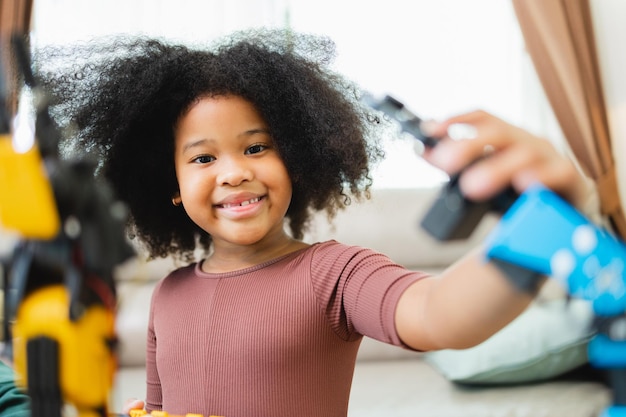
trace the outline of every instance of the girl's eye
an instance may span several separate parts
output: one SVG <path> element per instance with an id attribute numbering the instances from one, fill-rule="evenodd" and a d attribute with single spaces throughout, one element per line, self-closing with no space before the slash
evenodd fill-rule
<path id="1" fill-rule="evenodd" d="M 255 154 L 263 151 L 269 148 L 269 146 L 262 144 L 257 144 L 250 146 L 246 151 L 245 153 L 248 154 Z"/>
<path id="2" fill-rule="evenodd" d="M 202 156 L 195 157 L 192 161 L 192 162 L 200 164 L 204 164 L 212 162 L 215 160 L 215 157 L 208 155 L 200 155 Z"/>

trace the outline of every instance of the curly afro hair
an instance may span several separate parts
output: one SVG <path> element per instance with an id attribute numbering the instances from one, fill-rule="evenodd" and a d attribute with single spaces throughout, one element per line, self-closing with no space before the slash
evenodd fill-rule
<path id="1" fill-rule="evenodd" d="M 360 93 L 358 87 L 330 69 L 335 51 L 334 43 L 328 38 L 294 33 L 281 30 L 254 30 L 236 33 L 205 48 L 170 43 L 162 39 L 132 38 L 102 39 L 70 47 L 43 48 L 35 54 L 35 62 L 39 64 L 42 84 L 51 94 L 51 112 L 63 128 L 69 128 L 65 147 L 94 155 L 100 162 L 98 173 L 106 178 L 129 210 L 129 235 L 140 239 L 151 257 L 173 256 L 190 261 L 196 248 L 210 249 L 211 236 L 192 222 L 182 209 L 172 205 L 171 198 L 178 188 L 174 164 L 174 130 L 180 117 L 201 97 L 236 94 L 251 102 L 266 121 L 293 183 L 293 196 L 287 214 L 289 228 L 294 238 L 302 238 L 313 212 L 326 210 L 330 218 L 354 198 L 368 197 L 371 164 L 384 156 L 371 131 L 381 120 L 359 103 Z"/>

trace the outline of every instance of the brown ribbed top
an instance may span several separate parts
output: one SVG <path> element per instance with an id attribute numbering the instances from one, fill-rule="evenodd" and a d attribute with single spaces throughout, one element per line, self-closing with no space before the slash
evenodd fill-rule
<path id="1" fill-rule="evenodd" d="M 394 313 L 399 297 L 406 287 L 425 275 L 404 269 L 385 256 L 371 250 L 328 241 L 244 270 L 218 274 L 207 274 L 196 264 L 176 270 L 158 284 L 153 295 L 148 333 L 147 364 L 147 407 L 149 411 L 162 409 L 171 414 L 195 413 L 231 417 L 271 417 L 346 417 L 356 354 L 363 335 L 401 346 L 394 324 Z"/>

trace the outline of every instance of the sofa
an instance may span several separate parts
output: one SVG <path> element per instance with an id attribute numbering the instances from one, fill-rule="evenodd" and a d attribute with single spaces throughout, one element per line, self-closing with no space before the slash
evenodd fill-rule
<path id="1" fill-rule="evenodd" d="M 565 291 L 549 280 L 528 310 L 503 330 L 478 347 L 466 350 L 420 353 L 401 349 L 364 337 L 357 360 L 349 409 L 349 417 L 390 416 L 468 417 L 509 416 L 554 416 L 583 417 L 598 416 L 612 401 L 611 392 L 601 371 L 589 366 L 586 356 L 587 343 L 592 336 L 590 327 L 592 312 L 589 305 L 581 300 L 567 301 Z M 311 242 L 333 238 L 344 243 L 367 246 L 387 254 L 395 261 L 412 269 L 438 273 L 484 239 L 499 219 L 492 215 L 486 216 L 469 239 L 450 243 L 442 243 L 433 239 L 420 228 L 419 221 L 439 192 L 438 188 L 416 190 L 398 189 L 373 189 L 371 199 L 353 203 L 330 223 L 324 214 L 316 217 L 305 240 Z M 155 283 L 178 265 L 169 259 L 147 261 L 140 255 L 135 259 L 122 265 L 117 272 L 118 300 L 117 332 L 119 340 L 119 365 L 111 400 L 112 410 L 119 411 L 128 398 L 143 398 L 145 391 L 144 361 L 149 301 Z"/>

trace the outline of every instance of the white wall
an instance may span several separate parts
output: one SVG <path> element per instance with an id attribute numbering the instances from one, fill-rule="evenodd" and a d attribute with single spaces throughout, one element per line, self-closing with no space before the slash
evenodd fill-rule
<path id="1" fill-rule="evenodd" d="M 619 180 L 618 187 L 623 207 L 626 207 L 626 56 L 626 26 L 623 21 L 626 17 L 626 1 L 620 0 L 592 0 L 591 4 L 596 38 L 597 49 L 600 62 L 604 96 L 607 107 L 608 119 L 617 174 Z"/>
<path id="2" fill-rule="evenodd" d="M 391 93 L 424 118 L 442 118 L 458 112 L 482 108 L 539 133 L 554 136 L 558 133 L 527 56 L 511 2 L 502 0 L 387 0 L 383 2 L 376 0 L 136 0 L 36 0 L 33 23 L 37 43 L 61 43 L 114 33 L 140 33 L 191 41 L 208 40 L 234 30 L 254 26 L 289 26 L 298 31 L 327 35 L 337 43 L 338 53 L 335 68 L 357 82 L 364 88 L 376 94 Z M 446 179 L 445 175 L 429 166 L 414 154 L 412 140 L 389 140 L 387 158 L 375 172 L 375 188 L 413 188 L 438 184 Z"/>

